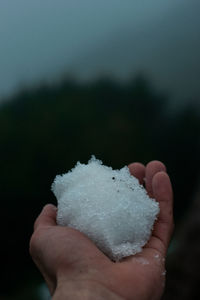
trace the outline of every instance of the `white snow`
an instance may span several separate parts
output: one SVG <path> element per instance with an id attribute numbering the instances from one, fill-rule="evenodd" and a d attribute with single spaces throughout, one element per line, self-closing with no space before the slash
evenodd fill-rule
<path id="1" fill-rule="evenodd" d="M 102 251 L 109 257 L 116 261 L 124 257 L 135 254 L 142 251 L 142 247 L 146 244 L 149 239 L 154 222 L 159 212 L 159 204 L 153 199 L 149 198 L 144 188 L 139 183 L 137 179 L 130 174 L 129 170 L 126 166 L 119 170 L 114 170 L 110 167 L 104 166 L 101 161 L 92 156 L 91 160 L 86 164 L 78 163 L 72 170 L 65 174 L 56 176 L 52 186 L 52 190 L 56 197 L 58 202 L 57 222 L 59 225 L 72 227 L 86 234 L 97 246 Z"/>

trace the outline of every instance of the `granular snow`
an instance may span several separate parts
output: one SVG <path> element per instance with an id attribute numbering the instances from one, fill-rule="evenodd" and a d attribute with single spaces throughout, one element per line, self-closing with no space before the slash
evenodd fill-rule
<path id="1" fill-rule="evenodd" d="M 52 190 L 56 197 L 58 202 L 57 223 L 63 226 L 68 226 L 76 229 L 87 235 L 96 245 L 102 251 L 109 257 L 116 261 L 124 257 L 135 254 L 142 251 L 142 247 L 146 244 L 149 239 L 154 222 L 159 212 L 159 204 L 153 199 L 149 198 L 144 188 L 139 183 L 137 179 L 130 174 L 129 170 L 126 166 L 119 170 L 114 170 L 110 167 L 104 166 L 101 161 L 92 156 L 91 160 L 86 164 L 79 163 L 70 171 L 63 175 L 57 175 L 52 185 Z"/>

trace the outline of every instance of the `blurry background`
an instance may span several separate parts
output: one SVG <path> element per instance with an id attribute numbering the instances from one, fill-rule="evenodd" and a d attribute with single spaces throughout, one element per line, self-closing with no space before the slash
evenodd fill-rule
<path id="1" fill-rule="evenodd" d="M 200 176 L 199 172 L 200 160 L 200 98 L 200 57 L 200 21 L 199 17 L 200 5 L 199 0 L 175 0 L 171 1 L 149 0 L 100 0 L 56 0 L 30 1 L 25 0 L 11 1 L 1 0 L 0 7 L 0 187 L 1 209 L 1 284 L 0 299 L 18 299 L 43 300 L 47 299 L 46 292 L 41 276 L 29 257 L 28 246 L 34 220 L 45 203 L 57 203 L 50 190 L 51 184 L 56 174 L 61 174 L 72 168 L 77 161 L 87 162 L 93 154 L 106 164 L 118 169 L 133 161 L 139 161 L 145 164 L 151 160 L 157 159 L 164 162 L 172 179 L 175 196 L 175 213 L 176 229 L 167 260 L 167 285 L 164 299 L 193 299 L 198 287 L 198 281 L 200 245 Z"/>

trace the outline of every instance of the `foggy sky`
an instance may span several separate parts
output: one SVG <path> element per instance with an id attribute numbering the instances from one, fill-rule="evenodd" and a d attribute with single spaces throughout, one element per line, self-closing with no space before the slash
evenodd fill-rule
<path id="1" fill-rule="evenodd" d="M 167 1 L 161 0 L 70 0 L 34 0 L 23 0 L 13 1 L 1 0 L 0 5 L 0 96 L 13 93 L 17 88 L 38 83 L 42 80 L 49 80 L 59 79 L 63 73 L 71 73 L 81 78 L 91 78 L 104 73 L 112 74 L 117 77 L 126 78 L 141 71 L 148 75 L 156 87 L 161 88 L 172 93 L 172 95 L 180 99 L 198 97 L 200 90 L 199 80 L 200 74 L 200 61 L 199 57 L 200 49 L 200 21 L 199 17 L 200 5 L 200 0 L 171 0 Z"/>

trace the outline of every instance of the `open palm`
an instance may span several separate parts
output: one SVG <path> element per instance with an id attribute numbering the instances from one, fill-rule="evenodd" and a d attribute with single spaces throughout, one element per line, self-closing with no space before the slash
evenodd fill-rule
<path id="1" fill-rule="evenodd" d="M 129 166 L 131 174 L 138 178 L 141 184 L 144 184 L 149 195 L 157 200 L 160 206 L 160 213 L 156 222 L 150 240 L 139 254 L 132 256 L 126 258 L 117 263 L 113 262 L 106 256 L 83 234 L 76 230 L 71 228 L 58 226 L 56 223 L 56 208 L 52 205 L 46 205 L 35 223 L 34 230 L 30 244 L 30 251 L 34 260 L 44 277 L 54 299 L 78 299 L 79 292 L 82 296 L 82 300 L 87 293 L 86 290 L 90 290 L 93 294 L 93 299 L 160 299 L 163 292 L 165 279 L 165 258 L 170 239 L 173 229 L 173 212 L 172 205 L 173 195 L 170 180 L 166 172 L 166 167 L 160 162 L 154 161 L 149 163 L 146 167 L 139 163 L 134 163 Z M 58 296 L 60 291 L 63 296 Z"/>

